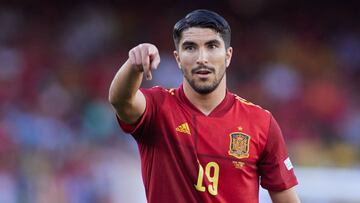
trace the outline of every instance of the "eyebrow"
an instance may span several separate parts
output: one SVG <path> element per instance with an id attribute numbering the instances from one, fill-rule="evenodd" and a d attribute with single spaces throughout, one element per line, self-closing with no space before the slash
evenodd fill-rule
<path id="1" fill-rule="evenodd" d="M 208 41 L 204 44 L 208 45 L 213 44 L 220 45 L 221 43 L 219 40 L 215 39 L 213 40 Z M 197 44 L 191 41 L 184 41 L 181 46 L 183 47 L 188 46 L 193 46 Z"/>
<path id="2" fill-rule="evenodd" d="M 205 43 L 207 45 L 213 44 L 220 45 L 221 44 L 220 41 L 215 39 L 216 40 L 211 40 Z"/>
<path id="3" fill-rule="evenodd" d="M 184 42 L 183 42 L 181 46 L 183 47 L 188 46 L 192 46 L 197 44 L 191 41 L 186 41 Z"/>

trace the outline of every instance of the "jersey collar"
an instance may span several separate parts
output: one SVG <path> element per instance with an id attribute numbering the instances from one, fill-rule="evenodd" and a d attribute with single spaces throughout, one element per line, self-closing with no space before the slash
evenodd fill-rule
<path id="1" fill-rule="evenodd" d="M 233 104 L 235 100 L 233 94 L 228 91 L 228 88 L 226 91 L 225 97 L 219 105 L 215 107 L 215 109 L 208 115 L 206 115 L 203 113 L 196 107 L 192 104 L 186 96 L 183 89 L 183 85 L 181 85 L 176 91 L 178 99 L 186 106 L 186 108 L 195 114 L 200 116 L 213 117 L 221 117 L 225 115 L 229 110 Z"/>

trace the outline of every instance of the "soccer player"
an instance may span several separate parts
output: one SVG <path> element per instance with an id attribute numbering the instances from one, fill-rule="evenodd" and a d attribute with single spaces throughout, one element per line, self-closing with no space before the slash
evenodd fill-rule
<path id="1" fill-rule="evenodd" d="M 257 106 L 228 91 L 226 87 L 226 70 L 230 63 L 233 50 L 230 44 L 231 33 L 230 27 L 225 19 L 216 13 L 208 10 L 194 10 L 175 24 L 173 32 L 175 47 L 174 56 L 183 74 L 183 84 L 176 89 L 166 89 L 158 86 L 148 89 L 140 88 L 144 74 L 147 79 L 152 79 L 152 71 L 156 69 L 161 60 L 156 46 L 148 43 L 140 44 L 129 51 L 129 57 L 116 74 L 111 84 L 109 92 L 109 100 L 116 112 L 119 123 L 124 131 L 132 134 L 138 145 L 141 158 L 142 175 L 148 203 L 218 203 L 255 203 L 259 201 L 259 185 L 268 190 L 273 203 L 295 203 L 300 202 L 294 189 L 297 182 L 279 126 L 270 112 Z"/>

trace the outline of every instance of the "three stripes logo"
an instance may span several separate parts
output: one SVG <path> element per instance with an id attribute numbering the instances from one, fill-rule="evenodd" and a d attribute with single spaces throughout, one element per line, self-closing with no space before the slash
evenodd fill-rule
<path id="1" fill-rule="evenodd" d="M 186 134 L 191 135 L 190 130 L 190 129 L 187 122 L 186 122 L 182 124 L 177 127 L 176 126 L 176 131 L 179 132 L 185 133 Z"/>

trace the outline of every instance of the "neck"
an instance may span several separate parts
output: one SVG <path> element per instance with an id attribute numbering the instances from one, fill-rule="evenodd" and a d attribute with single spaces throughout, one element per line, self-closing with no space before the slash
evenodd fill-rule
<path id="1" fill-rule="evenodd" d="M 192 104 L 203 113 L 206 115 L 208 115 L 222 102 L 225 97 L 226 93 L 226 84 L 225 75 L 224 77 L 217 88 L 213 91 L 207 94 L 200 94 L 193 89 L 188 82 L 184 80 L 183 86 L 184 92 L 185 95 Z"/>

